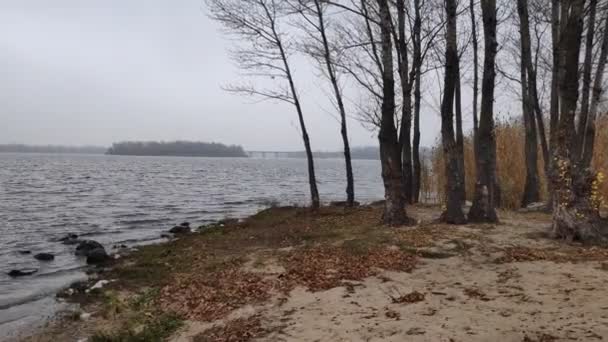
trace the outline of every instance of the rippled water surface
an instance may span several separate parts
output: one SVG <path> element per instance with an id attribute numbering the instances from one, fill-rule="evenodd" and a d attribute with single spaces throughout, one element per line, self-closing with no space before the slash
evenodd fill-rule
<path id="1" fill-rule="evenodd" d="M 115 244 L 133 245 L 158 241 L 161 232 L 182 221 L 188 221 L 196 225 L 228 217 L 240 217 L 251 214 L 272 203 L 287 204 L 306 204 L 308 200 L 306 161 L 301 159 L 250 159 L 147 157 L 130 157 L 91 155 L 0 154 L 0 299 L 0 332 L 25 323 L 36 313 L 51 311 L 48 296 L 73 281 L 82 278 L 84 261 L 73 256 L 73 247 L 53 241 L 67 233 L 75 233 L 100 242 L 110 251 Z M 316 160 L 319 189 L 323 201 L 343 200 L 345 196 L 344 163 L 341 159 Z M 383 198 L 379 162 L 375 161 L 353 160 L 357 200 L 367 202 Z M 24 250 L 55 253 L 56 259 L 51 262 L 38 262 L 31 256 L 18 253 Z M 12 279 L 5 274 L 15 268 L 38 268 L 38 273 L 31 277 Z"/>

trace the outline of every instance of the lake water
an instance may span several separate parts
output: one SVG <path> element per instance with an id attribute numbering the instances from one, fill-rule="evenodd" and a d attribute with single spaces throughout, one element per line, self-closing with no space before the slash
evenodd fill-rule
<path id="1" fill-rule="evenodd" d="M 55 312 L 58 304 L 53 298 L 54 293 L 72 282 L 84 277 L 84 261 L 73 256 L 74 246 L 67 246 L 55 241 L 69 232 L 101 242 L 110 252 L 115 244 L 135 245 L 159 241 L 162 232 L 183 221 L 190 221 L 194 226 L 229 217 L 244 217 L 274 203 L 284 205 L 307 204 L 309 200 L 306 161 L 302 159 L 260 159 L 152 157 L 129 157 L 96 155 L 0 154 L 0 336 L 9 336 L 19 329 Z M 345 194 L 344 161 L 336 159 L 318 159 L 316 163 L 319 191 L 324 202 L 344 200 Z M 383 191 L 380 175 L 380 162 L 371 160 L 355 160 L 353 163 L 357 201 L 366 202 L 382 199 Z M 34 276 L 12 279 L 5 272 L 19 268 L 35 268 L 40 270 Z M 38 262 L 30 255 L 19 254 L 23 251 L 54 253 L 56 257 L 53 262 Z"/>

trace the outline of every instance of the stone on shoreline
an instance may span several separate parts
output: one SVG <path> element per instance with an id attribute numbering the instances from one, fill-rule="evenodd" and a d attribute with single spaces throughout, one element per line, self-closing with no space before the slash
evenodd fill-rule
<path id="1" fill-rule="evenodd" d="M 170 229 L 169 232 L 173 234 L 186 234 L 191 232 L 191 228 L 189 226 L 185 226 L 179 225 L 181 226 L 176 226 Z"/>
<path id="2" fill-rule="evenodd" d="M 105 250 L 105 249 L 101 248 L 97 248 L 97 249 L 92 250 L 88 253 L 86 261 L 88 265 L 93 265 L 106 263 L 113 259 L 113 258 L 109 256 Z"/>
<path id="3" fill-rule="evenodd" d="M 81 241 L 76 248 L 75 255 L 80 256 L 88 256 L 89 253 L 94 250 L 99 249 L 104 249 L 103 245 L 93 240 L 84 240 L 86 241 Z"/>
<path id="4" fill-rule="evenodd" d="M 37 260 L 42 261 L 50 261 L 54 260 L 55 256 L 53 254 L 49 253 L 39 253 L 35 255 L 34 254 L 34 258 Z"/>
<path id="5" fill-rule="evenodd" d="M 22 269 L 20 270 L 11 270 L 11 271 L 7 273 L 10 277 L 19 277 L 32 275 L 38 271 L 38 269 Z"/>

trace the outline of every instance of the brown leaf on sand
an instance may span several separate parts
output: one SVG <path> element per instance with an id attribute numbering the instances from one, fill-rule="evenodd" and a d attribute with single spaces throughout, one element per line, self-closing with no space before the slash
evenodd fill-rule
<path id="1" fill-rule="evenodd" d="M 422 293 L 415 291 L 414 291 L 410 293 L 399 297 L 393 297 L 392 299 L 393 303 L 400 304 L 408 304 L 420 302 L 425 300 L 425 295 Z"/>
<path id="2" fill-rule="evenodd" d="M 400 320 L 401 316 L 397 311 L 392 310 L 388 309 L 385 313 L 385 315 L 386 317 L 391 319 Z"/>
<path id="3" fill-rule="evenodd" d="M 233 320 L 221 326 L 217 326 L 207 330 L 193 338 L 193 342 L 244 342 L 263 337 L 270 333 L 270 331 L 262 326 L 260 317 L 256 316 L 250 316 L 252 317 Z"/>
<path id="4" fill-rule="evenodd" d="M 490 299 L 487 295 L 478 289 L 472 288 L 465 288 L 464 291 L 465 295 L 466 295 L 470 298 L 476 299 L 484 301 L 489 301 Z"/>

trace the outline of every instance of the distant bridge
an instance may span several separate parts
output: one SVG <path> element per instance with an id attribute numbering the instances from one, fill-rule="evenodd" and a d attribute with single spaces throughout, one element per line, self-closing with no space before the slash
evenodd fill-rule
<path id="1" fill-rule="evenodd" d="M 284 158 L 295 158 L 300 157 L 301 152 L 294 152 L 274 151 L 246 151 L 247 156 L 253 158 L 265 158 L 269 159 Z"/>

